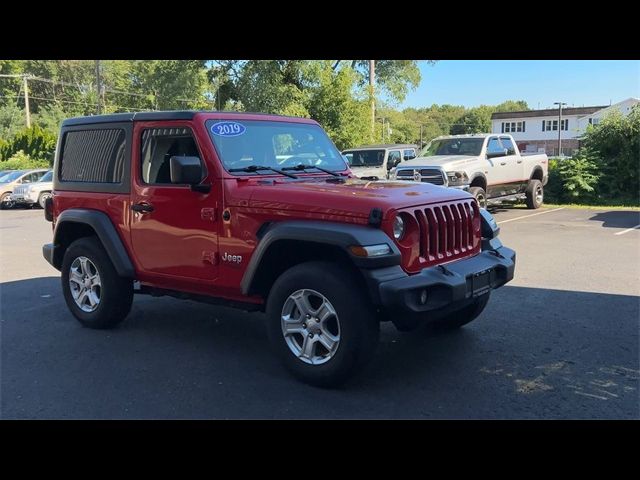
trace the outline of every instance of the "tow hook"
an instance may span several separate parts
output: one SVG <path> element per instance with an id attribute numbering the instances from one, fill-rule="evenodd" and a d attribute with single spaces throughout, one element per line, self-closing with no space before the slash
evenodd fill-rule
<path id="1" fill-rule="evenodd" d="M 449 276 L 453 276 L 455 274 L 449 270 L 444 266 L 442 265 L 438 265 L 437 268 L 445 275 Z"/>

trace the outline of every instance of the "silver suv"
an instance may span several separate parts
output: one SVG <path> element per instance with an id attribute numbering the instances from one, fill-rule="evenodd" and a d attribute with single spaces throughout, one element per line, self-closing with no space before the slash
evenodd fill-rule
<path id="1" fill-rule="evenodd" d="M 36 182 L 16 186 L 10 198 L 16 206 L 21 205 L 31 207 L 38 205 L 42 208 L 44 208 L 47 198 L 51 197 L 51 193 L 53 189 L 53 171 L 50 170 Z"/>
<path id="2" fill-rule="evenodd" d="M 0 209 L 12 208 L 15 203 L 11 198 L 14 188 L 20 185 L 30 184 L 38 181 L 47 173 L 48 169 L 36 169 L 32 170 L 17 170 L 6 173 L 0 176 Z"/>

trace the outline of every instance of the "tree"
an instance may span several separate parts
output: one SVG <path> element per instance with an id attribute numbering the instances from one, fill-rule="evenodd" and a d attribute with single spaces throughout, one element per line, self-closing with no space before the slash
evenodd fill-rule
<path id="1" fill-rule="evenodd" d="M 640 108 L 636 107 L 626 117 L 616 111 L 607 116 L 596 126 L 589 126 L 583 140 L 583 147 L 593 152 L 596 157 L 602 171 L 602 175 L 597 188 L 599 196 L 613 200 L 631 202 L 635 204 L 639 204 L 640 188 L 640 182 L 638 165 L 640 165 Z"/>

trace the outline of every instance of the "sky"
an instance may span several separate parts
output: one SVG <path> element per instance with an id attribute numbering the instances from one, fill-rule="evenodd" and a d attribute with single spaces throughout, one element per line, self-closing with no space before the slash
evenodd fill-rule
<path id="1" fill-rule="evenodd" d="M 556 61 L 532 60 L 442 60 L 431 66 L 423 61 L 418 62 L 422 76 L 420 85 L 413 91 L 409 93 L 400 108 L 412 107 L 419 108 L 437 104 L 450 104 L 471 107 L 483 104 L 492 105 L 508 100 L 525 100 L 531 109 L 554 108 L 553 103 L 557 101 L 565 102 L 570 106 L 586 106 L 607 105 L 632 97 L 640 98 L 640 61 L 588 60 Z"/>

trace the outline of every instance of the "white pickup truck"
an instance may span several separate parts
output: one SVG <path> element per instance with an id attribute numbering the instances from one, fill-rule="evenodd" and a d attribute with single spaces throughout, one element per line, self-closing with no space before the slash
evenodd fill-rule
<path id="1" fill-rule="evenodd" d="M 536 209 L 543 203 L 543 188 L 548 180 L 548 157 L 544 154 L 522 155 L 511 136 L 503 134 L 472 134 L 468 135 L 440 136 L 434 139 L 425 147 L 417 158 L 398 163 L 390 172 L 390 179 L 425 182 L 462 189 L 470 192 L 477 200 L 481 207 L 486 207 L 488 203 L 505 200 L 524 199 L 529 208 Z"/>

